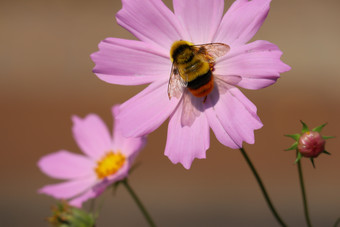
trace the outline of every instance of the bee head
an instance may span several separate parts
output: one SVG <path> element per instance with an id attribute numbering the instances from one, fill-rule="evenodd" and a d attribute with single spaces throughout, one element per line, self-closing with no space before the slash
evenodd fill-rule
<path id="1" fill-rule="evenodd" d="M 193 44 L 187 41 L 181 40 L 177 41 L 175 41 L 172 45 L 170 51 L 170 55 L 171 61 L 177 63 L 181 63 L 185 62 L 193 55 L 193 51 L 192 48 Z"/>

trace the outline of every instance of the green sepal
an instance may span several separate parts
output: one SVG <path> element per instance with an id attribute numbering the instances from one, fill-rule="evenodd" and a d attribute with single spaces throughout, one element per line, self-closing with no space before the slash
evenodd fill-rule
<path id="1" fill-rule="evenodd" d="M 308 127 L 301 119 L 300 122 L 301 122 L 303 126 L 302 130 L 302 134 L 307 132 L 311 130 L 308 129 Z"/>
<path id="2" fill-rule="evenodd" d="M 331 139 L 336 137 L 334 136 L 322 136 L 322 138 L 326 140 L 327 139 Z"/>
<path id="3" fill-rule="evenodd" d="M 327 125 L 327 123 L 324 124 L 319 126 L 311 130 L 317 132 L 322 132 L 320 131 L 324 128 L 323 127 Z"/>
<path id="4" fill-rule="evenodd" d="M 52 208 L 53 217 L 48 218 L 48 222 L 54 227 L 94 227 L 97 216 L 91 213 L 89 213 L 81 209 L 74 207 L 70 206 L 67 202 L 63 201 L 61 201 L 57 206 L 56 208 Z"/>
<path id="5" fill-rule="evenodd" d="M 303 156 L 302 155 L 300 152 L 297 152 L 297 157 L 295 161 L 295 164 L 298 163 Z"/>
<path id="6" fill-rule="evenodd" d="M 331 155 L 331 153 L 330 153 L 325 150 L 322 152 L 328 155 Z"/>
<path id="7" fill-rule="evenodd" d="M 70 219 L 70 223 L 66 226 L 69 227 L 94 227 L 95 225 L 95 219 L 92 214 L 88 214 L 88 213 L 80 209 L 73 208 L 72 211 L 72 218 Z"/>
<path id="8" fill-rule="evenodd" d="M 289 135 L 284 135 L 287 137 L 293 138 L 294 140 L 298 141 L 301 135 L 299 134 L 293 134 Z"/>
<path id="9" fill-rule="evenodd" d="M 117 192 L 118 187 L 121 183 L 125 183 L 123 182 L 127 180 L 127 177 L 123 179 L 114 183 L 112 186 L 112 191 L 113 195 L 116 195 L 116 190 Z"/>
<path id="10" fill-rule="evenodd" d="M 298 144 L 297 140 L 292 146 L 287 149 L 285 149 L 285 151 L 296 150 L 298 145 Z"/>
<path id="11" fill-rule="evenodd" d="M 112 186 L 112 194 L 115 195 L 116 195 L 116 190 L 117 192 L 118 186 L 123 182 L 120 181 L 115 182 Z"/>
<path id="12" fill-rule="evenodd" d="M 315 158 L 310 158 L 311 162 L 313 166 L 313 168 L 315 168 L 314 159 Z"/>

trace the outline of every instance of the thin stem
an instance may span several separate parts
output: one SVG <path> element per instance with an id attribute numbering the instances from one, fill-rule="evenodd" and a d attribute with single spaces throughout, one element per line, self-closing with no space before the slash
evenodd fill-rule
<path id="1" fill-rule="evenodd" d="M 307 202 L 305 190 L 303 177 L 301 165 L 301 160 L 297 162 L 298 171 L 299 175 L 299 179 L 302 193 L 303 202 L 305 218 L 307 223 L 307 226 L 310 227 L 312 226 L 311 223 L 309 215 Z"/>
<path id="2" fill-rule="evenodd" d="M 267 192 L 263 183 L 254 166 L 250 160 L 244 149 L 245 148 L 240 148 L 240 150 L 246 161 L 253 173 L 261 189 L 263 195 L 272 213 L 281 226 L 283 227 L 287 226 L 283 221 L 277 212 L 273 205 Z"/>
<path id="3" fill-rule="evenodd" d="M 89 208 L 90 212 L 92 212 L 93 213 L 95 209 L 96 199 L 97 198 L 93 199 L 92 198 L 90 205 L 90 210 Z"/>
<path id="4" fill-rule="evenodd" d="M 337 227 L 340 222 L 340 218 L 338 218 L 334 225 L 334 227 Z"/>
<path id="5" fill-rule="evenodd" d="M 132 197 L 141 211 L 148 223 L 149 223 L 150 227 L 156 227 L 156 226 L 153 221 L 151 217 L 140 200 L 137 196 L 135 192 L 133 190 L 128 183 L 127 179 L 124 179 L 122 182 L 125 187 Z"/>

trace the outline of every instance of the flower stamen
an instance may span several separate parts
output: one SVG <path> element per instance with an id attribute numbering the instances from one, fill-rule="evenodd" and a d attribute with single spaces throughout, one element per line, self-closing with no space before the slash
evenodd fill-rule
<path id="1" fill-rule="evenodd" d="M 113 151 L 110 151 L 106 153 L 106 154 L 101 160 L 97 162 L 97 166 L 95 169 L 96 174 L 99 179 L 102 179 L 115 173 L 122 167 L 125 162 L 126 159 L 124 155 L 120 153 L 120 151 L 114 153 Z"/>

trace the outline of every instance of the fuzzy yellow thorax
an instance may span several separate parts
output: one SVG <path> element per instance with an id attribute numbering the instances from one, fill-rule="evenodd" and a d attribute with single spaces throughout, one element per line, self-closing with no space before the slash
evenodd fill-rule
<path id="1" fill-rule="evenodd" d="M 187 41 L 181 40 L 177 40 L 179 41 L 175 41 L 172 45 L 170 51 L 170 58 L 172 63 L 175 60 L 172 57 L 175 50 L 179 48 L 179 46 L 185 45 L 189 45 L 190 46 L 195 45 L 192 43 Z"/>

